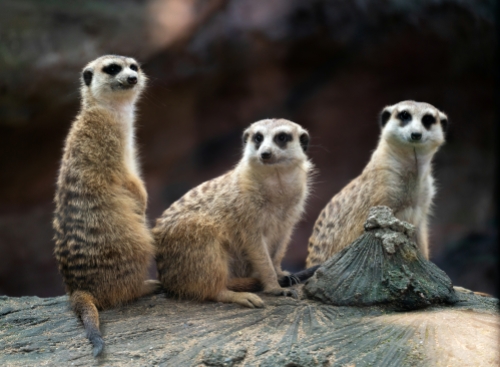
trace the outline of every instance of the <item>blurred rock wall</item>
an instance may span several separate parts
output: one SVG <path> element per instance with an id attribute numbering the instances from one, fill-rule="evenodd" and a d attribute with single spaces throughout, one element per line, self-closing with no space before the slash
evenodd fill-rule
<path id="1" fill-rule="evenodd" d="M 377 115 L 383 106 L 407 99 L 426 101 L 447 112 L 451 122 L 448 141 L 435 158 L 435 173 L 439 186 L 431 227 L 431 251 L 433 259 L 460 285 L 494 293 L 497 253 L 495 242 L 497 231 L 493 221 L 494 142 L 492 134 L 496 110 L 493 97 L 495 64 L 494 0 L 405 0 L 308 0 L 184 0 L 68 1 L 3 0 L 0 7 L 0 294 L 45 296 L 63 294 L 63 286 L 52 253 L 52 198 L 64 138 L 79 107 L 79 72 L 84 65 L 99 55 L 111 53 L 130 55 L 140 60 L 151 82 L 139 106 L 138 137 L 144 174 L 149 194 L 149 217 L 152 223 L 167 206 L 192 187 L 233 167 L 240 157 L 242 130 L 252 122 L 265 117 L 286 117 L 306 127 L 313 137 L 310 155 L 318 170 L 306 214 L 295 233 L 283 267 L 293 270 L 303 267 L 308 237 L 318 213 L 330 198 L 363 169 L 378 141 Z"/>

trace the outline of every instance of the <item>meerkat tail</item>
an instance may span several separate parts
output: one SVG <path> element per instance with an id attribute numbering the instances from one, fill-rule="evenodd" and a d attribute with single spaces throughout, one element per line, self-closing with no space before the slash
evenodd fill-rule
<path id="1" fill-rule="evenodd" d="M 263 286 L 260 280 L 256 278 L 234 278 L 229 280 L 227 287 L 229 290 L 237 292 L 258 292 L 263 290 Z"/>
<path id="2" fill-rule="evenodd" d="M 228 281 L 227 288 L 230 290 L 238 292 L 258 292 L 263 290 L 263 284 L 259 279 L 255 278 L 235 278 Z M 305 281 L 314 275 L 315 271 L 321 266 L 317 265 L 307 269 L 279 278 L 278 282 L 281 287 L 290 287 L 296 284 L 299 284 Z"/>
<path id="3" fill-rule="evenodd" d="M 91 342 L 93 346 L 93 354 L 95 358 L 103 351 L 104 343 L 99 328 L 99 316 L 94 297 L 88 293 L 83 291 L 75 291 L 70 297 L 73 308 L 75 312 L 81 319 L 84 325 L 86 331 L 87 337 Z"/>
<path id="4" fill-rule="evenodd" d="M 316 271 L 320 266 L 321 265 L 316 265 L 307 269 L 285 276 L 281 277 L 278 281 L 281 287 L 288 287 L 292 286 L 296 284 L 299 284 L 307 280 L 311 277 L 313 276 Z"/>
<path id="5" fill-rule="evenodd" d="M 163 292 L 163 290 L 161 282 L 157 280 L 149 279 L 151 280 L 145 280 L 143 283 L 143 287 L 141 293 L 141 297 L 146 296 L 153 294 L 159 294 Z"/>

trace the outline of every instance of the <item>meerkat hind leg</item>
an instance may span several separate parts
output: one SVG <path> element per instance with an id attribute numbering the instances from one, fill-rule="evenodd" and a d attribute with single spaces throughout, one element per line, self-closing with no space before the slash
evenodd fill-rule
<path id="1" fill-rule="evenodd" d="M 260 297 L 254 294 L 246 292 L 234 292 L 226 289 L 220 291 L 217 295 L 215 299 L 218 302 L 233 303 L 237 303 L 243 306 L 251 308 L 260 308 L 264 307 L 264 303 Z"/>

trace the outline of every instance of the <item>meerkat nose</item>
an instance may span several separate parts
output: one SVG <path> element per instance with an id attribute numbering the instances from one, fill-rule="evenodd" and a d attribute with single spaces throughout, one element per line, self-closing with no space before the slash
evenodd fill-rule
<path id="1" fill-rule="evenodd" d="M 422 134 L 420 133 L 411 133 L 411 139 L 415 141 L 417 141 L 421 140 L 422 136 Z"/>
<path id="2" fill-rule="evenodd" d="M 127 82 L 130 84 L 136 84 L 137 82 L 137 77 L 133 76 L 129 76 L 127 79 Z"/>
<path id="3" fill-rule="evenodd" d="M 272 154 L 271 152 L 266 152 L 268 151 L 261 153 L 261 157 L 263 160 L 267 160 L 271 158 Z"/>

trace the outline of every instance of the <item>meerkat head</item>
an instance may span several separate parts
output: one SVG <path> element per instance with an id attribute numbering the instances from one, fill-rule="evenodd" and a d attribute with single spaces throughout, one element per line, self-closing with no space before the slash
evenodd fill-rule
<path id="1" fill-rule="evenodd" d="M 391 106 L 385 107 L 380 114 L 379 122 L 382 130 L 381 138 L 391 144 L 398 146 L 409 146 L 424 151 L 432 151 L 436 149 L 445 142 L 445 134 L 448 124 L 448 119 L 446 115 L 430 104 L 426 103 L 411 101 L 403 101 Z"/>
<path id="2" fill-rule="evenodd" d="M 243 134 L 244 150 L 244 159 L 252 165 L 265 166 L 281 166 L 292 165 L 307 160 L 306 152 L 308 148 L 310 138 L 308 132 L 299 125 L 290 121 L 283 119 L 266 119 L 254 123 L 247 128 Z"/>
<path id="3" fill-rule="evenodd" d="M 118 102 L 127 103 L 134 102 L 143 90 L 146 83 L 147 79 L 136 60 L 128 57 L 112 55 L 107 55 L 98 58 L 86 65 L 81 74 L 82 94 L 84 101 L 94 100 L 108 102 Z"/>

